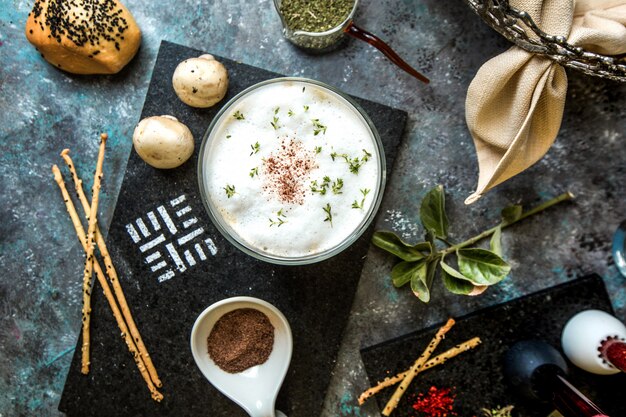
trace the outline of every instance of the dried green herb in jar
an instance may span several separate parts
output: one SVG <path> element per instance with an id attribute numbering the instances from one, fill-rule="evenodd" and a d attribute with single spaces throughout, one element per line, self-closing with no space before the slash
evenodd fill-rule
<path id="1" fill-rule="evenodd" d="M 309 32 L 324 32 L 340 25 L 349 15 L 354 5 L 355 0 L 282 0 L 280 4 L 280 12 L 284 19 L 286 25 L 292 30 L 297 30 Z"/>

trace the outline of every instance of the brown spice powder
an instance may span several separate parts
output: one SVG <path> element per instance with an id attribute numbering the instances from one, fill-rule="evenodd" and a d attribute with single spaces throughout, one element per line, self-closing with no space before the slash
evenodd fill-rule
<path id="1" fill-rule="evenodd" d="M 264 160 L 264 172 L 266 179 L 263 189 L 271 194 L 274 194 L 282 203 L 302 204 L 304 199 L 306 190 L 305 183 L 309 176 L 310 171 L 316 167 L 313 152 L 305 148 L 300 141 L 292 139 L 282 139 L 279 149 L 271 154 L 268 158 Z"/>
<path id="2" fill-rule="evenodd" d="M 266 315 L 258 310 L 250 308 L 243 308 L 234 310 L 225 314 L 216 322 L 207 339 L 208 353 L 211 359 L 223 370 L 230 373 L 239 373 L 253 366 L 260 365 L 267 361 L 272 351 L 274 342 L 274 328 Z"/>

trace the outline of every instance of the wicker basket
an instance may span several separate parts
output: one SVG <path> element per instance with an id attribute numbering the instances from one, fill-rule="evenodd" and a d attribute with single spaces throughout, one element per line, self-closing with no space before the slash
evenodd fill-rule
<path id="1" fill-rule="evenodd" d="M 581 71 L 586 74 L 626 83 L 626 60 L 625 56 L 613 57 L 587 51 L 580 47 L 574 46 L 568 43 L 565 37 L 550 35 L 539 29 L 528 13 L 516 9 L 510 6 L 508 0 L 464 0 L 470 7 L 477 14 L 490 26 L 510 41 L 530 52 L 546 56 L 566 67 L 572 68 Z M 534 35 L 527 32 L 532 31 Z"/>

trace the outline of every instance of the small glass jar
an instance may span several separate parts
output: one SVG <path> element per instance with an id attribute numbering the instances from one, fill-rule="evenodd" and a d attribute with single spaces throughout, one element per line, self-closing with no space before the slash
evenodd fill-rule
<path id="1" fill-rule="evenodd" d="M 338 25 L 330 29 L 323 32 L 311 32 L 290 28 L 281 12 L 281 6 L 282 0 L 274 0 L 274 4 L 277 12 L 281 19 L 283 27 L 283 34 L 285 38 L 295 45 L 308 51 L 314 53 L 321 53 L 329 51 L 336 48 L 346 37 L 344 35 L 344 30 L 351 22 L 358 6 L 358 0 L 354 0 L 353 6 L 347 17 Z"/>

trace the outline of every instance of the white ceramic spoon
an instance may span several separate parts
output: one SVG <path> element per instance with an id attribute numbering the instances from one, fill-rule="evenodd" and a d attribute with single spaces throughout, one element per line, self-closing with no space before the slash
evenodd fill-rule
<path id="1" fill-rule="evenodd" d="M 196 320 L 191 333 L 191 349 L 195 362 L 208 381 L 224 394 L 240 406 L 252 417 L 287 417 L 275 408 L 275 400 L 288 369 L 291 358 L 293 345 L 290 327 L 284 315 L 274 306 L 260 299 L 242 296 L 230 298 L 214 303 L 203 311 Z M 252 308 L 263 312 L 269 319 L 275 329 L 273 350 L 265 363 L 250 368 L 240 373 L 232 374 L 224 371 L 218 367 L 208 355 L 207 339 L 216 321 L 226 313 L 241 308 Z"/>

